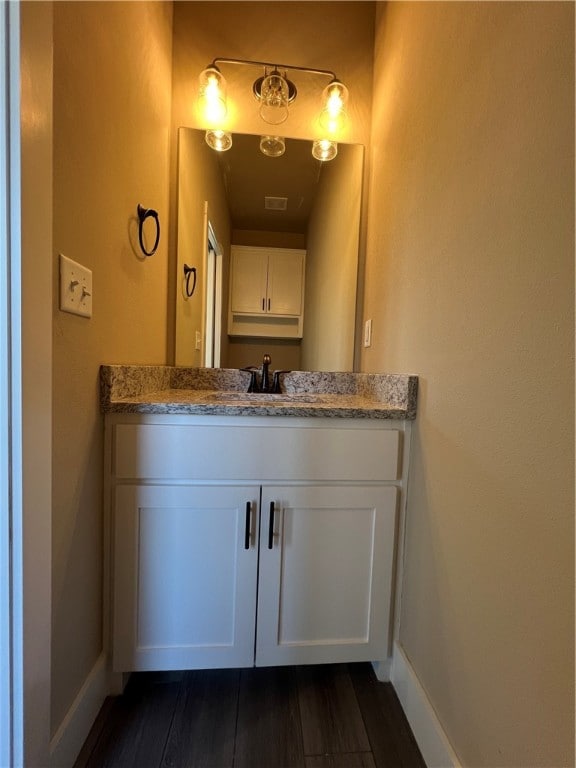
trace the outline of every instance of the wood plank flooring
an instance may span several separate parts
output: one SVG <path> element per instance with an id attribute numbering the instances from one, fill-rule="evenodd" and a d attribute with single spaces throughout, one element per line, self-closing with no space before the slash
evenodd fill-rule
<path id="1" fill-rule="evenodd" d="M 377 681 L 370 664 L 330 665 L 133 674 L 123 696 L 107 699 L 75 764 L 77 768 L 426 768 L 392 686 Z"/>

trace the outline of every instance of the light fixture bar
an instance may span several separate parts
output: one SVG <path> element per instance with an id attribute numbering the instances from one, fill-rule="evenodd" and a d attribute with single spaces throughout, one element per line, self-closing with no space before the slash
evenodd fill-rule
<path id="1" fill-rule="evenodd" d="M 213 67 L 221 64 L 242 65 L 255 66 L 275 69 L 280 70 L 286 70 L 297 71 L 329 77 L 335 80 L 339 80 L 333 71 L 309 68 L 299 66 L 260 61 L 226 58 L 215 58 L 209 67 Z"/>

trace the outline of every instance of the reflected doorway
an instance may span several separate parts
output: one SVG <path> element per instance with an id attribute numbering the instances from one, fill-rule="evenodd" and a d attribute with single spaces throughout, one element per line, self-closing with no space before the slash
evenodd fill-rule
<path id="1" fill-rule="evenodd" d="M 213 226 L 208 219 L 206 210 L 207 247 L 206 262 L 206 295 L 204 324 L 205 328 L 205 337 L 203 367 L 220 367 L 221 351 L 222 288 L 222 249 L 218 242 Z"/>

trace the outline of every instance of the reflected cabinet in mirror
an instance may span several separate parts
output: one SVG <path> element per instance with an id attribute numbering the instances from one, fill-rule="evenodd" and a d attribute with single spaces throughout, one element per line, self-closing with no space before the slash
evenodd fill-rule
<path id="1" fill-rule="evenodd" d="M 203 131 L 181 127 L 179 134 L 176 329 L 176 365 L 234 367 L 260 365 L 265 352 L 271 355 L 273 369 L 345 371 L 353 370 L 358 255 L 364 147 L 339 144 L 337 157 L 326 163 L 312 158 L 310 140 L 285 139 L 285 153 L 278 157 L 265 156 L 260 149 L 261 136 L 234 134 L 232 149 L 218 154 L 206 145 Z M 301 304 L 294 300 L 301 288 Z"/>

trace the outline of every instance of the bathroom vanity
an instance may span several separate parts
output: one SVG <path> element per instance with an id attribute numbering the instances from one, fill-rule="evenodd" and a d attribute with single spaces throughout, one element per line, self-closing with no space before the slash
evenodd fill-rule
<path id="1" fill-rule="evenodd" d="M 384 660 L 388 659 L 399 561 L 397 542 L 402 535 L 411 423 L 415 416 L 417 377 L 293 372 L 284 376 L 282 395 L 246 394 L 250 374 L 234 370 L 107 366 L 101 369 L 102 405 L 105 415 L 105 481 L 111 642 L 113 665 L 116 672 Z"/>

